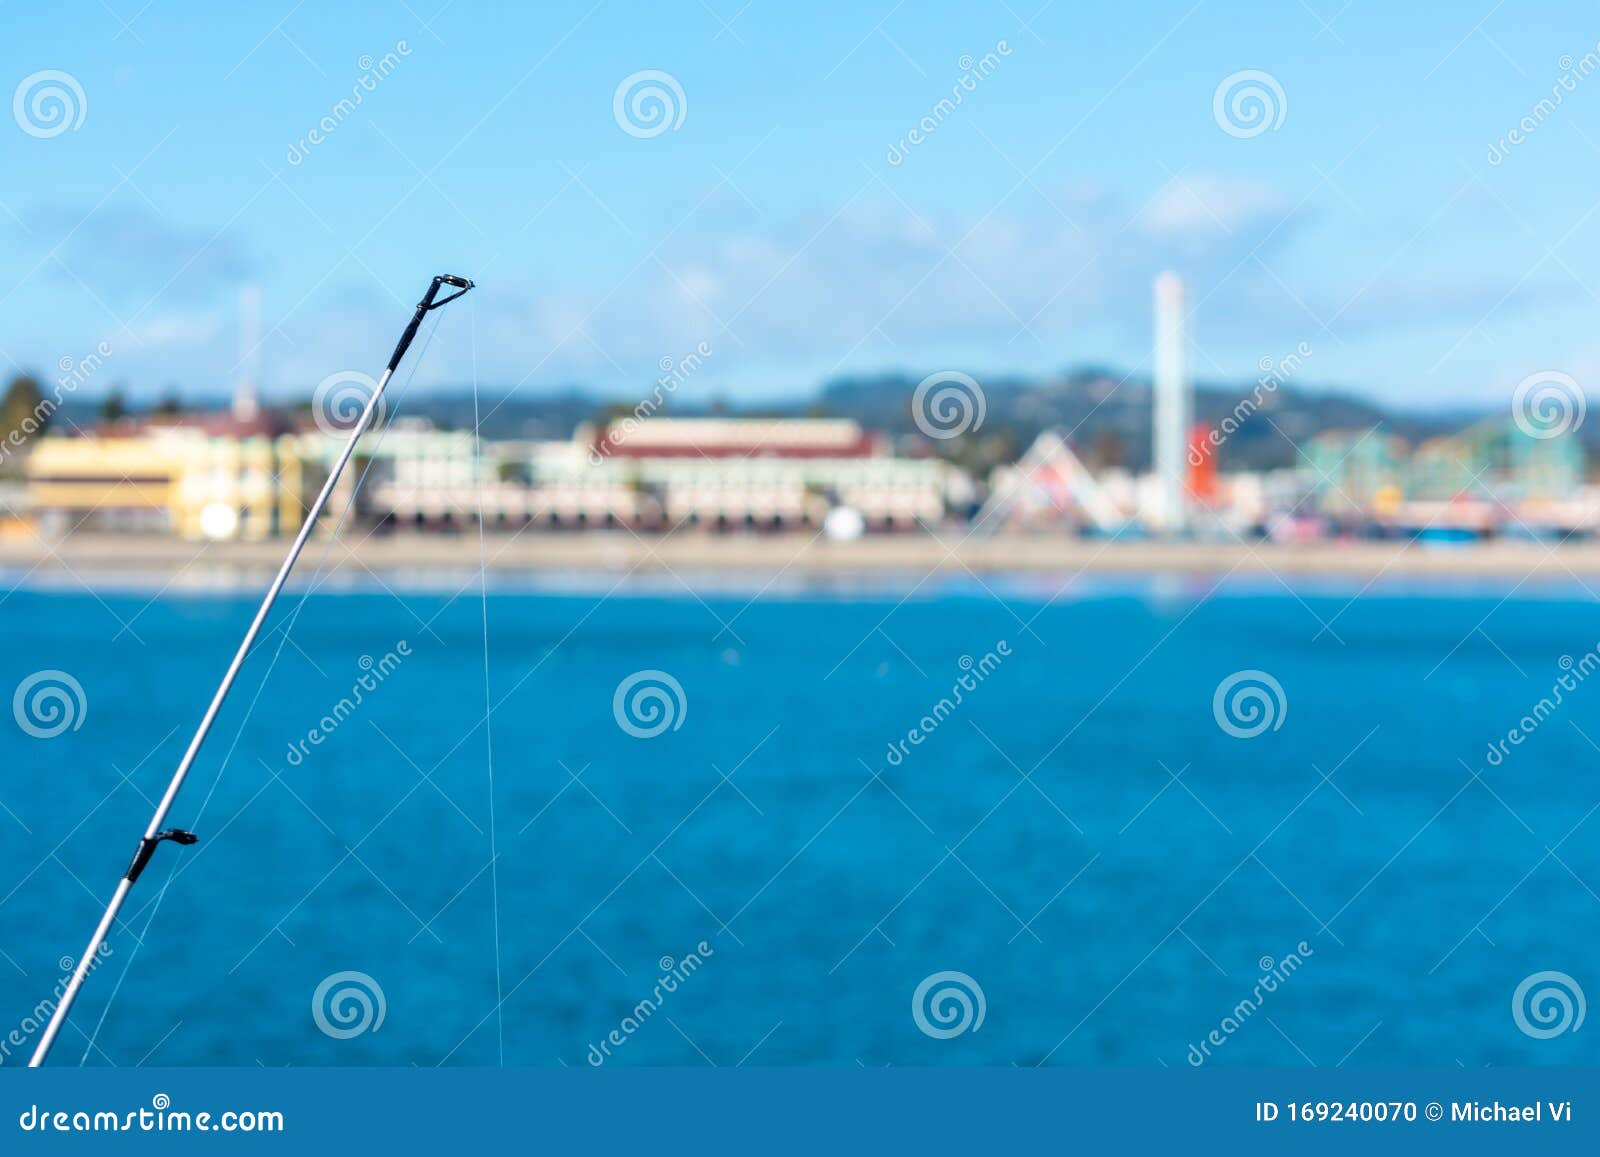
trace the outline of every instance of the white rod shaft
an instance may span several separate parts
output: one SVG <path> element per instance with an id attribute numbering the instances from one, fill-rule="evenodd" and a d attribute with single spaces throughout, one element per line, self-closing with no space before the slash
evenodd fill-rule
<path id="1" fill-rule="evenodd" d="M 94 965 L 101 947 L 132 886 L 132 881 L 123 878 L 82 955 L 77 962 L 70 980 L 35 1050 L 28 1067 L 39 1067 L 47 1057 L 72 1005 L 90 970 Z"/>
<path id="2" fill-rule="evenodd" d="M 153 839 L 159 831 L 250 651 L 341 476 L 373 416 L 392 373 L 391 368 L 382 375 L 308 514 L 252 621 L 145 832 L 145 839 Z M 79 961 L 28 1065 L 39 1068 L 48 1055 L 133 883 L 124 877 Z"/>

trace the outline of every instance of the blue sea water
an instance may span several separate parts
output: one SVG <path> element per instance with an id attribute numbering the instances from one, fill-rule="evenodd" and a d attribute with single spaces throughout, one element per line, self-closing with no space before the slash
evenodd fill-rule
<path id="1" fill-rule="evenodd" d="M 1551 970 L 1600 995 L 1600 683 L 1578 678 L 1600 638 L 1600 612 L 1583 589 L 1302 585 L 1188 579 L 1090 584 L 948 581 L 859 586 L 623 584 L 575 575 L 561 587 L 493 590 L 386 575 L 381 585 L 288 600 L 249 665 L 170 820 L 200 833 L 199 846 L 158 852 L 58 1048 L 58 1060 L 103 1065 L 575 1065 L 643 1064 L 1272 1066 L 1594 1064 L 1594 1028 L 1543 1037 L 1512 997 L 1526 977 Z M 0 715 L 0 1042 L 31 1037 L 34 1011 L 88 935 L 255 606 L 252 589 L 87 590 L 69 582 L 0 599 L 0 688 L 6 696 L 39 670 L 67 672 L 83 689 L 72 729 L 40 739 Z M 1243 738 L 1218 723 L 1216 689 L 1240 670 L 1270 674 L 1272 726 Z M 643 716 L 615 704 L 618 688 L 641 670 L 669 674 L 660 735 Z M 1487 752 L 1549 695 L 1570 660 L 1575 690 L 1492 762 Z M 971 1015 L 949 1000 L 913 1013 L 918 985 L 944 972 L 965 973 Z M 371 990 L 371 1015 L 346 999 L 354 1036 L 313 997 L 354 983 Z M 347 715 L 339 706 L 367 669 L 389 670 Z M 967 1031 L 929 1035 L 952 1013 Z"/>

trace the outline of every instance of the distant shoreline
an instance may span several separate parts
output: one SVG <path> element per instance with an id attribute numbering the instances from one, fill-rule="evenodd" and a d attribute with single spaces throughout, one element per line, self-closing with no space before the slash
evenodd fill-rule
<path id="1" fill-rule="evenodd" d="M 529 531 L 519 535 L 491 533 L 485 544 L 489 569 L 497 575 L 702 576 L 754 579 L 906 575 L 910 586 L 931 573 L 958 576 L 1015 574 L 1066 579 L 1079 575 L 1269 576 L 1367 580 L 1379 578 L 1553 580 L 1600 579 L 1600 543 L 1545 544 L 1503 541 L 1455 546 L 1427 546 L 1398 542 L 1326 542 L 1298 545 L 1271 543 L 1117 542 L 1050 537 L 997 536 L 962 540 L 960 534 L 883 536 L 838 543 L 810 535 L 722 536 L 684 530 L 667 536 L 636 536 L 624 531 L 566 534 Z M 0 567 L 15 581 L 22 577 L 103 579 L 131 575 L 203 580 L 208 577 L 244 579 L 274 573 L 286 549 L 285 541 L 197 543 L 154 537 L 79 534 L 54 543 L 22 538 L 0 541 Z M 348 578 L 392 575 L 419 578 L 477 572 L 480 546 L 474 534 L 451 536 L 398 534 L 339 542 L 313 539 L 300 566 L 304 573 L 314 572 L 326 553 L 326 572 Z"/>

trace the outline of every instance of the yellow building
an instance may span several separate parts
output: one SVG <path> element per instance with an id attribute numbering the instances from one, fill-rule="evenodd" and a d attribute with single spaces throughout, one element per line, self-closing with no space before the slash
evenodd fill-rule
<path id="1" fill-rule="evenodd" d="M 40 529 L 62 534 L 77 529 L 167 532 L 191 539 L 263 539 L 296 529 L 322 475 L 321 466 L 304 458 L 301 438 L 279 433 L 262 423 L 222 422 L 115 427 L 100 436 L 48 436 L 35 442 L 26 461 L 28 501 Z"/>

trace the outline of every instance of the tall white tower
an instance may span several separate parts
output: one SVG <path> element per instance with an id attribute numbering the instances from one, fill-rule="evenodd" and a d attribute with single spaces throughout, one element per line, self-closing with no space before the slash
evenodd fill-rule
<path id="1" fill-rule="evenodd" d="M 259 415 L 259 358 L 261 303 L 260 288 L 254 285 L 247 285 L 241 289 L 239 303 L 239 333 L 241 376 L 236 386 L 232 404 L 233 415 L 239 422 L 253 422 Z"/>
<path id="2" fill-rule="evenodd" d="M 1186 441 L 1192 422 L 1193 406 L 1186 290 L 1181 278 L 1173 272 L 1163 272 L 1154 281 L 1155 334 L 1153 432 L 1153 458 L 1160 491 L 1163 529 L 1169 536 L 1182 533 L 1187 528 L 1186 461 Z"/>

